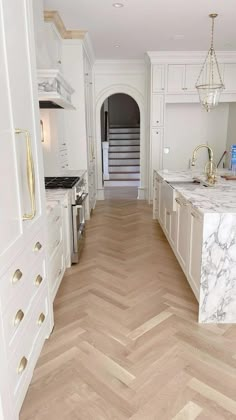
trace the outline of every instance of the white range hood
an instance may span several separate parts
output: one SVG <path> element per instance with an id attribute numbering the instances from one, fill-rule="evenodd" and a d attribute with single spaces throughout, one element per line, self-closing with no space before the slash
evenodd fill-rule
<path id="1" fill-rule="evenodd" d="M 71 100 L 71 96 L 74 91 L 68 83 L 63 77 L 58 69 L 41 69 L 37 71 L 38 81 L 38 93 L 40 108 L 53 108 L 72 109 L 76 109 L 73 105 Z"/>

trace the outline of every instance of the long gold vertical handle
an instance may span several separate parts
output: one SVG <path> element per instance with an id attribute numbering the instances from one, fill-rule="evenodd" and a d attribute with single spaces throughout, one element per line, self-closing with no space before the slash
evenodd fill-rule
<path id="1" fill-rule="evenodd" d="M 27 175 L 29 192 L 31 204 L 31 212 L 27 214 L 26 212 L 23 216 L 23 220 L 30 220 L 34 218 L 36 214 L 35 193 L 35 177 L 33 159 L 32 154 L 31 143 L 30 134 L 28 130 L 20 129 L 15 129 L 15 133 L 18 134 L 24 134 L 26 139 L 27 157 Z"/>

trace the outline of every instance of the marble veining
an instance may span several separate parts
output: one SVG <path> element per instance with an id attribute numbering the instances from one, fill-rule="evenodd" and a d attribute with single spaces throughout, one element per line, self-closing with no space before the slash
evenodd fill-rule
<path id="1" fill-rule="evenodd" d="M 179 195 L 187 201 L 190 209 L 194 208 L 201 213 L 203 222 L 202 227 L 201 262 L 201 266 L 199 282 L 200 287 L 199 306 L 199 321 L 203 323 L 236 323 L 236 181 L 226 181 L 218 176 L 217 183 L 214 187 L 210 187 L 206 188 L 201 185 L 177 183 L 179 181 L 193 178 L 190 171 L 178 172 L 173 172 L 157 171 L 157 174 L 163 179 L 170 183 L 176 181 L 173 186 Z"/>

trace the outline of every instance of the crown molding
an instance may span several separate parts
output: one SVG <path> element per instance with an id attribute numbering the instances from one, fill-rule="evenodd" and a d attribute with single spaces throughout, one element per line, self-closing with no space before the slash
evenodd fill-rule
<path id="1" fill-rule="evenodd" d="M 199 60 L 204 60 L 208 51 L 147 51 L 146 56 L 152 64 L 159 63 L 173 63 L 178 62 L 182 63 L 187 62 L 185 63 L 192 62 L 199 62 Z M 219 61 L 224 62 L 236 62 L 236 51 L 216 51 L 216 54 Z"/>
<path id="2" fill-rule="evenodd" d="M 63 39 L 84 39 L 87 32 L 88 31 L 82 30 L 67 30 L 62 19 L 60 15 L 57 11 L 53 10 L 51 11 L 48 10 L 44 11 L 44 21 L 47 22 L 53 23 L 58 31 L 60 35 Z"/>

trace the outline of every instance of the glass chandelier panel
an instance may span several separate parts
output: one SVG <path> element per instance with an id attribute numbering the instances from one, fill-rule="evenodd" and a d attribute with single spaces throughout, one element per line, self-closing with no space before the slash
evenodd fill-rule
<path id="1" fill-rule="evenodd" d="M 221 92 L 225 88 L 222 80 L 216 55 L 213 44 L 214 34 L 214 20 L 219 15 L 215 14 L 210 14 L 209 16 L 212 20 L 211 41 L 211 45 L 204 62 L 199 75 L 196 83 L 196 87 L 198 91 L 200 102 L 203 108 L 208 112 L 212 109 L 218 105 Z"/>

